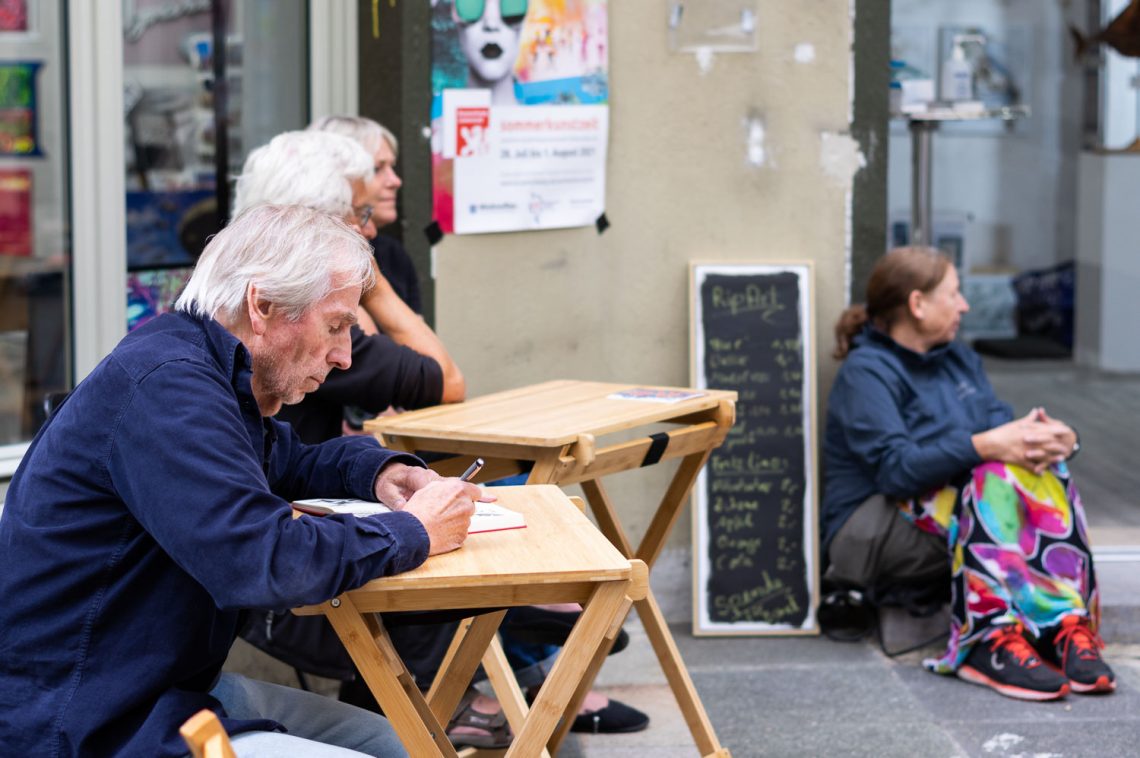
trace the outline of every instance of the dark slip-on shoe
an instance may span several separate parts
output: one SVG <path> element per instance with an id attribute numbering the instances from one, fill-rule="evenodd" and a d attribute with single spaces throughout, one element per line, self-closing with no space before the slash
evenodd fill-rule
<path id="1" fill-rule="evenodd" d="M 648 715 L 619 701 L 610 698 L 607 706 L 599 710 L 577 715 L 571 727 L 571 732 L 588 733 L 620 733 L 641 731 L 647 728 L 650 719 Z"/>

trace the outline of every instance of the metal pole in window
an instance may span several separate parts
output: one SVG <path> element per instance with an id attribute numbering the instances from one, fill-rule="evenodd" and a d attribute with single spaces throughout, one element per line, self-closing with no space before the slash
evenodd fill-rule
<path id="1" fill-rule="evenodd" d="M 211 10 L 213 45 L 213 94 L 215 153 L 214 157 L 217 211 L 217 217 L 221 227 L 228 221 L 230 206 L 228 116 L 228 84 L 226 76 L 228 54 L 225 11 L 223 0 L 211 0 Z"/>

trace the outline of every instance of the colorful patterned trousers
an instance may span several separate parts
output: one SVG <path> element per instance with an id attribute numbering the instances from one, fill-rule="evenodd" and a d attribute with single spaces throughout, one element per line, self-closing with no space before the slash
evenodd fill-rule
<path id="1" fill-rule="evenodd" d="M 995 625 L 1021 622 L 1028 635 L 1036 638 L 1049 637 L 1067 614 L 1087 616 L 1094 632 L 1099 625 L 1100 609 L 1084 511 L 1066 464 L 1060 463 L 1038 475 L 1014 465 L 986 461 L 951 484 L 898 506 L 919 529 L 946 536 L 952 563 L 951 629 L 947 650 L 941 658 L 924 661 L 926 667 L 941 674 L 956 671 L 974 643 Z"/>

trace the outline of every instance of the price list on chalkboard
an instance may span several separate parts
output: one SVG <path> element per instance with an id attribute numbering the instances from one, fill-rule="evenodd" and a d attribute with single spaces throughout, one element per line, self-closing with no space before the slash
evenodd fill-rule
<path id="1" fill-rule="evenodd" d="M 815 526 L 809 494 L 810 461 L 807 452 L 805 397 L 807 391 L 803 275 L 792 270 L 745 274 L 705 273 L 699 284 L 701 387 L 738 391 L 736 420 L 723 445 L 713 452 L 699 484 L 702 551 L 704 610 L 709 625 L 755 625 L 799 629 L 812 621 L 812 567 L 809 558 Z"/>

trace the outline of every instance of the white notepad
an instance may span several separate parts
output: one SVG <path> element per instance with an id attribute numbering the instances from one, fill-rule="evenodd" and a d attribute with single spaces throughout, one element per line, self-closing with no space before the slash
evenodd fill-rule
<path id="1" fill-rule="evenodd" d="M 354 499 L 316 498 L 296 501 L 292 503 L 296 509 L 311 514 L 320 516 L 338 514 L 362 517 L 392 512 L 389 508 L 379 503 Z M 475 502 L 476 510 L 471 519 L 469 534 L 520 528 L 526 527 L 524 514 L 493 503 Z"/>

